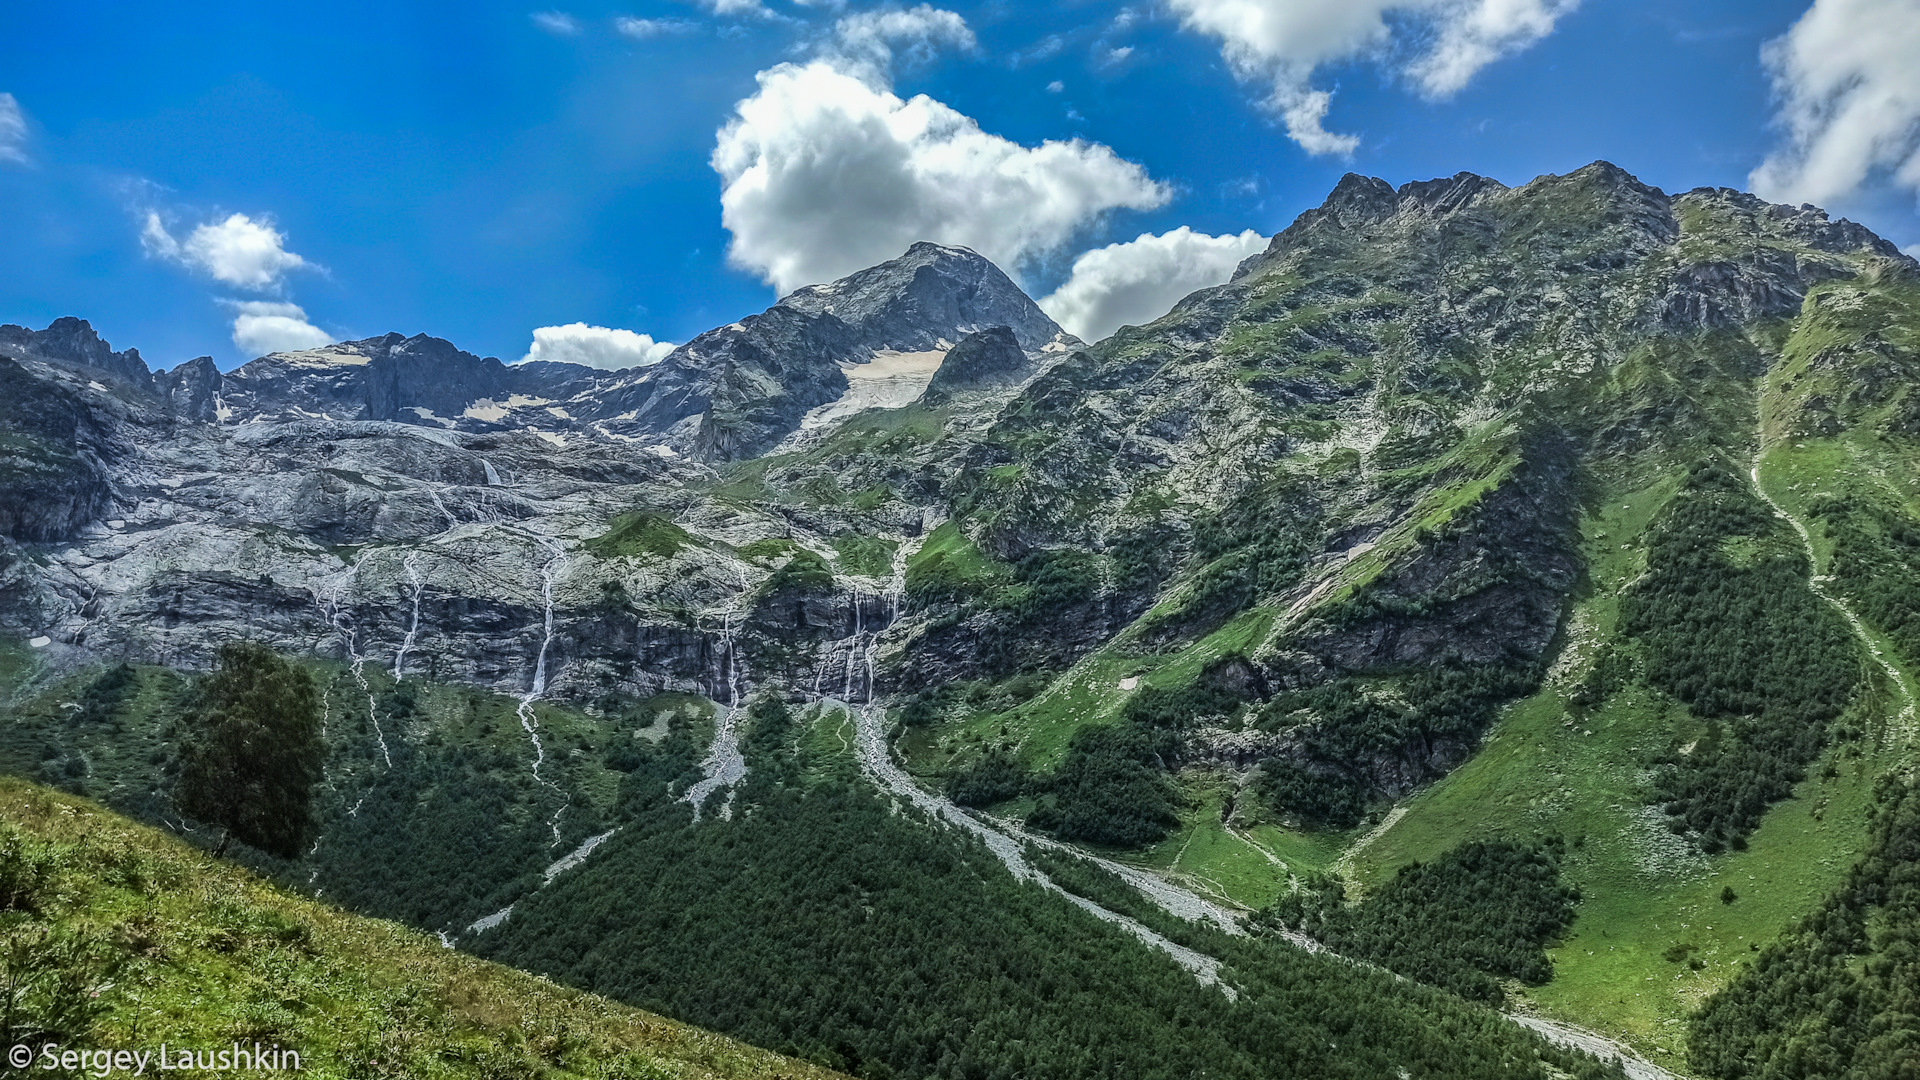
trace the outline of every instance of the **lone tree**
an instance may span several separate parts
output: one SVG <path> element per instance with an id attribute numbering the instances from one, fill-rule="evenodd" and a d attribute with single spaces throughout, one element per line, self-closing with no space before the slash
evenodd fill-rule
<path id="1" fill-rule="evenodd" d="M 309 676 L 262 644 L 241 641 L 220 648 L 216 670 L 202 679 L 182 729 L 180 777 L 174 800 L 182 813 L 224 826 L 227 831 L 214 855 L 222 855 L 233 838 L 283 858 L 296 857 L 312 834 L 311 795 L 322 774 L 326 750 L 320 731 L 319 697 Z"/>

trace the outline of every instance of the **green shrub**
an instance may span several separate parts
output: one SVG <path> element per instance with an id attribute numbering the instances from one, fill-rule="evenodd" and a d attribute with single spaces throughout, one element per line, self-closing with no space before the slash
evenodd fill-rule
<path id="1" fill-rule="evenodd" d="M 1344 955 L 1369 960 L 1405 975 L 1496 1006 L 1505 1000 L 1497 979 L 1510 977 L 1535 986 L 1547 982 L 1553 973 L 1544 949 L 1571 925 L 1580 893 L 1559 880 L 1560 841 L 1524 846 L 1505 841 L 1469 842 L 1428 864 L 1411 863 L 1357 905 L 1347 906 L 1339 880 L 1325 876 L 1286 896 L 1256 917 L 1256 925 L 1279 925 L 1304 932 Z"/>
<path id="2" fill-rule="evenodd" d="M 666 516 L 652 511 L 633 511 L 616 517 L 605 533 L 584 542 L 583 547 L 591 554 L 599 558 L 650 556 L 669 559 L 684 548 L 695 544 L 695 539 Z"/>
<path id="3" fill-rule="evenodd" d="M 765 585 L 765 592 L 776 595 L 793 593 L 825 591 L 833 588 L 835 579 L 830 567 L 822 557 L 809 549 L 798 548 L 790 559 L 770 576 Z"/>

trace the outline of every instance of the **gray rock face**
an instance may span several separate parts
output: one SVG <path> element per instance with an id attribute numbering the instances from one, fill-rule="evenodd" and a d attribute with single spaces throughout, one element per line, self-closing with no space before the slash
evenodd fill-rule
<path id="1" fill-rule="evenodd" d="M 83 392 L 59 379 L 38 377 L 16 361 L 0 355 L 0 437 L 0 535 L 20 542 L 41 543 L 68 540 L 106 511 L 113 494 L 107 463 L 115 454 L 101 422 Z"/>
<path id="2" fill-rule="evenodd" d="M 969 250 L 918 242 L 901 257 L 832 283 L 798 289 L 763 315 L 704 334 L 665 359 L 654 377 L 656 398 L 669 405 L 656 411 L 656 425 L 670 425 L 703 403 L 695 451 L 706 460 L 731 460 L 764 452 L 797 427 L 808 410 L 836 399 L 848 389 L 841 362 L 864 362 L 880 351 L 918 352 L 946 348 L 982 327 L 1005 326 L 1025 352 L 1063 351 L 1078 342 L 1059 328 L 997 266 Z"/>
<path id="3" fill-rule="evenodd" d="M 847 326 L 862 346 L 876 350 L 922 351 L 946 346 L 968 333 L 996 326 L 1009 327 L 1022 350 L 1037 352 L 1061 339 L 1062 330 L 993 263 L 969 249 L 922 242 L 914 244 L 902 257 L 864 270 L 832 283 L 801 288 L 780 301 L 781 306 L 810 314 L 833 315 Z"/>
<path id="4" fill-rule="evenodd" d="M 154 389 L 164 398 L 170 414 L 184 421 L 207 423 L 218 421 L 220 391 L 223 384 L 222 376 L 210 356 L 201 356 L 154 377 Z"/>
<path id="5" fill-rule="evenodd" d="M 64 316 L 54 321 L 45 331 L 35 331 L 13 324 L 0 325 L 0 354 L 86 370 L 101 376 L 116 379 L 137 389 L 151 388 L 151 372 L 135 348 L 116 353 L 84 320 Z"/>
<path id="6" fill-rule="evenodd" d="M 1920 273 L 1920 267 L 1859 226 L 1717 189 L 1667 196 L 1602 163 L 1512 189 L 1471 174 L 1400 186 L 1352 175 L 1223 285 L 1191 295 L 1163 318 L 1082 349 L 979 255 L 933 244 L 699 336 L 656 366 L 614 373 L 555 363 L 510 367 L 430 337 L 393 335 L 260 359 L 224 377 L 202 357 L 137 387 L 130 363 L 77 322 L 4 335 L 25 357 L 0 364 L 0 633 L 47 638 L 72 654 L 200 665 L 233 636 L 525 694 L 552 614 L 547 691 L 560 698 L 689 689 L 724 699 L 759 686 L 851 696 L 1070 663 L 1098 648 L 1177 651 L 1230 625 L 1244 692 L 1257 695 L 1352 676 L 1389 681 L 1431 665 L 1536 664 L 1550 647 L 1582 568 L 1569 523 L 1583 478 L 1699 445 L 1748 445 L 1751 418 L 1728 407 L 1768 365 L 1763 320 L 1847 316 L 1869 301 L 1821 282 Z M 1807 367 L 1804 414 L 1842 426 L 1865 386 L 1878 407 L 1904 406 L 1906 352 L 1838 323 Z M 774 447 L 881 352 L 945 353 L 919 404 L 819 428 L 752 469 L 711 468 Z M 904 601 L 886 559 L 938 529 L 949 580 Z M 1466 751 L 1464 741 L 1377 763 L 1375 775 L 1407 784 Z M 1207 751 L 1239 766 L 1279 745 L 1269 740 Z M 835 573 L 779 575 L 797 545 Z"/>
<path id="7" fill-rule="evenodd" d="M 528 418 L 556 398 L 576 394 L 597 384 L 592 370 L 577 365 L 545 364 L 511 369 L 497 359 L 476 357 L 437 337 L 391 334 L 312 350 L 275 354 L 252 361 L 226 376 L 218 390 L 225 419 L 232 423 L 310 419 L 395 421 L 476 431 L 499 430 L 518 426 L 509 417 Z"/>
<path id="8" fill-rule="evenodd" d="M 921 398 L 930 405 L 945 401 L 955 390 L 975 390 L 1012 386 L 1034 373 L 1035 366 L 1021 346 L 1015 333 L 1010 327 L 996 326 L 970 334 L 948 351 Z"/>

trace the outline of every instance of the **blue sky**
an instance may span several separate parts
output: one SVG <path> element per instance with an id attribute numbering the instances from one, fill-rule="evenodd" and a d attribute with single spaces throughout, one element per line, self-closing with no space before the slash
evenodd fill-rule
<path id="1" fill-rule="evenodd" d="M 1772 197 L 1809 193 L 1904 245 L 1920 243 L 1911 116 L 1868 116 L 1885 133 L 1862 168 L 1832 129 L 1862 79 L 1893 85 L 1873 100 L 1920 103 L 1896 46 L 1920 32 L 1917 0 L 1613 0 L 1522 0 L 1534 22 L 1490 28 L 1467 20 L 1479 0 L 1166 0 L 1157 4 L 797 5 L 789 0 L 540 4 L 115 5 L 14 0 L 0 45 L 0 314 L 34 327 L 72 313 L 160 367 L 209 353 L 225 368 L 250 358 L 235 321 L 253 318 L 248 342 L 426 332 L 510 361 L 527 352 L 535 328 L 584 323 L 678 341 L 767 306 L 782 285 L 853 269 L 920 230 L 997 255 L 1031 292 L 1095 328 L 1163 300 L 1159 282 L 1198 283 L 1283 226 L 1350 169 L 1400 182 L 1469 170 L 1514 183 L 1605 158 L 1670 191 L 1701 185 L 1748 187 L 1755 168 Z M 877 137 L 871 123 L 911 124 L 899 100 L 925 94 L 939 134 Z M 574 342 L 592 355 L 653 355 L 631 337 Z M 720 130 L 744 112 L 732 143 L 738 177 L 715 171 Z M 1186 227 L 1177 237 L 1113 250 L 1074 269 L 1082 252 Z M 757 191 L 752 165 L 780 157 L 788 171 Z M 845 94 L 847 109 L 820 113 L 809 94 Z M 723 221 L 722 187 L 736 180 L 734 216 Z M 894 166 L 928 190 L 895 191 Z"/>

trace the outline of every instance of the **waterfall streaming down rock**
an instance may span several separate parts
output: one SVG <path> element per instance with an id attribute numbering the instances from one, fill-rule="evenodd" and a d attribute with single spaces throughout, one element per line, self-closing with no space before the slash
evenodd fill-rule
<path id="1" fill-rule="evenodd" d="M 554 632 L 554 587 L 558 569 L 564 557 L 559 545 L 547 537 L 533 537 L 550 555 L 540 568 L 544 604 L 543 634 L 529 691 L 521 696 L 516 715 L 531 741 L 536 756 L 531 769 L 534 779 L 562 796 L 562 802 L 549 822 L 555 845 L 560 842 L 559 820 L 570 801 L 570 794 L 540 774 L 545 757 L 533 706 L 545 693 L 548 675 L 548 655 Z"/>

